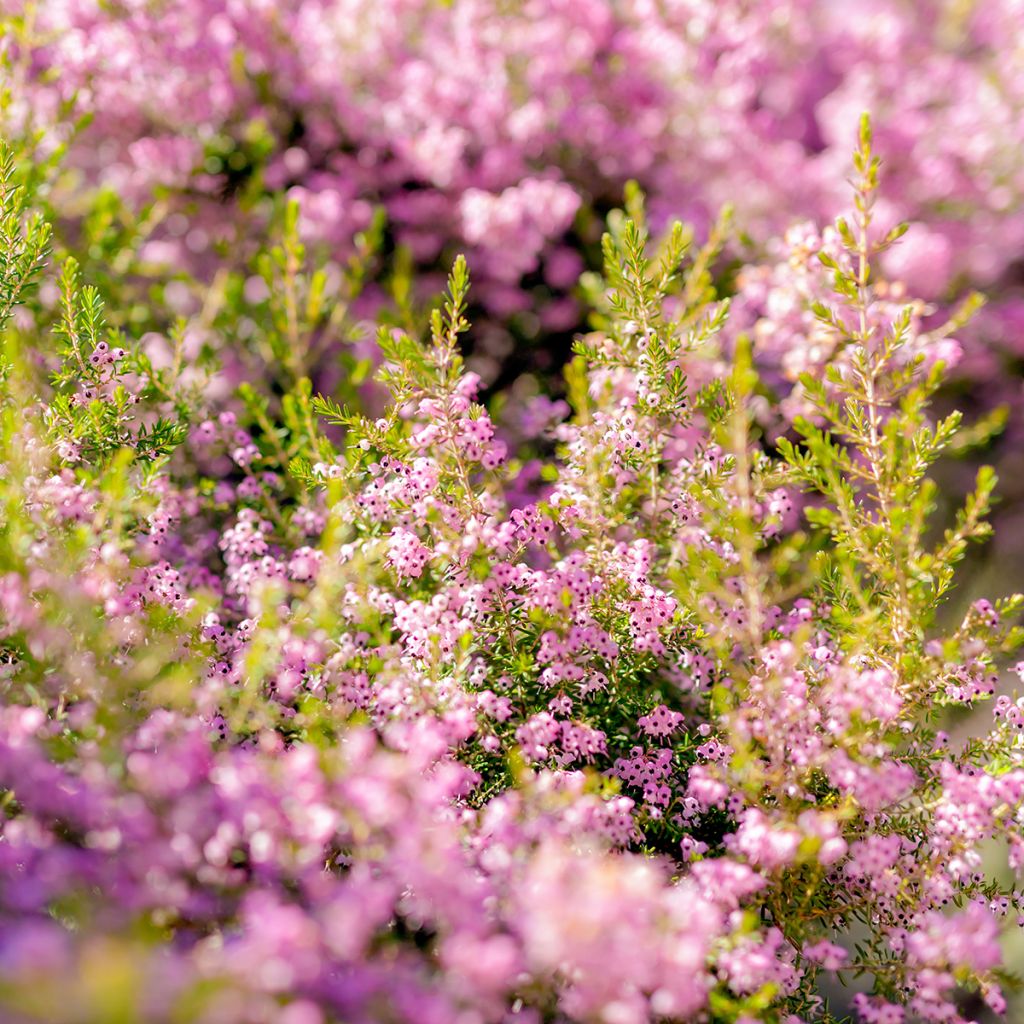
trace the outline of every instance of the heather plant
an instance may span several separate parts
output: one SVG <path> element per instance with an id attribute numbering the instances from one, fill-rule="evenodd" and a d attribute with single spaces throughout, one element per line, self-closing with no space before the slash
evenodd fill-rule
<path id="1" fill-rule="evenodd" d="M 369 231 L 344 281 L 313 265 L 292 206 L 257 265 L 262 291 L 228 265 L 209 305 L 171 331 L 165 351 L 106 322 L 101 296 L 72 261 L 49 267 L 43 176 L 0 160 L 3 373 L 0 562 L 0 1004 L 11 1021 L 557 1022 L 868 1022 L 965 1022 L 980 999 L 998 1014 L 1014 981 L 1001 956 L 1002 922 L 1024 918 L 1024 898 L 1012 881 L 1024 863 L 1023 711 L 1000 681 L 1020 642 L 1020 597 L 971 604 L 960 623 L 939 615 L 969 542 L 984 540 L 995 475 L 985 469 L 950 527 L 934 521 L 930 466 L 956 442 L 960 416 L 936 418 L 930 404 L 967 313 L 935 327 L 878 270 L 905 232 L 878 215 L 878 161 L 868 120 L 859 127 L 852 210 L 823 240 L 807 296 L 821 350 L 793 375 L 793 414 L 773 430 L 773 385 L 758 374 L 757 330 L 734 329 L 716 267 L 732 230 L 726 212 L 702 244 L 681 224 L 653 239 L 638 190 L 608 219 L 601 276 L 587 281 L 593 320 L 566 369 L 566 407 L 538 401 L 508 430 L 459 350 L 469 332 L 470 263 L 454 259 L 443 300 L 421 329 L 401 274 L 394 275 L 398 311 L 378 319 L 375 392 L 351 320 L 377 241 Z M 352 331 L 353 353 L 315 383 L 317 347 Z M 991 707 L 992 726 L 948 735 L 959 710 Z M 266 373 L 216 371 L 212 354 L 235 349 Z"/>

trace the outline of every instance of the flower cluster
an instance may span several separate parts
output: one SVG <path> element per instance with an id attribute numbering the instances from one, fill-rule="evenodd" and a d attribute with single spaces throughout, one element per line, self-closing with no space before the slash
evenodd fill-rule
<path id="1" fill-rule="evenodd" d="M 967 282 L 1007 296 L 985 333 L 1017 356 L 1021 298 L 1012 273 L 1024 250 L 1020 159 L 1024 94 L 1018 5 L 1012 0 L 966 5 L 950 0 L 901 5 L 879 0 L 850 9 L 814 0 L 758 4 L 688 0 L 670 3 L 545 0 L 504 5 L 475 0 L 440 5 L 432 0 L 309 0 L 287 5 L 206 0 L 162 5 L 44 0 L 19 19 L 20 3 L 9 3 L 5 44 L 17 88 L 5 117 L 12 130 L 43 133 L 45 154 L 70 141 L 74 167 L 138 211 L 159 200 L 143 223 L 146 261 L 208 266 L 212 255 L 260 222 L 263 197 L 286 191 L 301 207 L 304 234 L 347 256 L 354 235 L 372 223 L 374 203 L 383 206 L 396 241 L 426 268 L 453 247 L 469 250 L 484 302 L 499 323 L 517 317 L 520 337 L 572 326 L 577 316 L 567 294 L 582 267 L 577 243 L 595 241 L 593 223 L 634 178 L 649 192 L 658 222 L 680 215 L 706 226 L 725 202 L 735 203 L 741 227 L 762 245 L 795 220 L 829 221 L 840 210 L 848 140 L 862 108 L 873 110 L 889 165 L 884 220 L 916 222 L 902 247 L 887 256 L 886 268 L 926 301 L 944 298 Z M 534 324 L 538 280 L 555 295 Z M 81 132 L 68 133 L 69 113 L 90 118 Z"/>
<path id="2" fill-rule="evenodd" d="M 377 328 L 377 392 L 361 388 L 370 361 L 348 351 L 335 395 L 319 373 L 359 292 L 356 262 L 345 287 L 307 266 L 297 232 L 312 203 L 333 232 L 363 227 L 359 182 L 377 180 L 404 242 L 425 262 L 445 244 L 431 227 L 455 210 L 484 273 L 491 316 L 543 258 L 569 275 L 560 245 L 587 181 L 656 174 L 652 208 L 686 189 L 666 126 L 700 110 L 679 77 L 705 68 L 743 122 L 778 120 L 778 61 L 795 43 L 729 6 L 554 4 L 444 6 L 355 4 L 341 16 L 331 5 L 47 5 L 17 24 L 13 63 L 40 86 L 19 101 L 45 116 L 55 65 L 95 101 L 111 149 L 99 158 L 125 191 L 167 188 L 165 215 L 197 257 L 206 245 L 170 199 L 193 187 L 200 206 L 259 172 L 299 190 L 281 242 L 260 258 L 262 292 L 227 266 L 203 307 L 164 336 L 133 338 L 130 315 L 108 328 L 100 297 L 67 261 L 55 297 L 45 267 L 51 235 L 31 212 L 53 182 L 5 153 L 0 163 L 0 459 L 0 1009 L 10 1022 L 351 1022 L 808 1024 L 840 1020 L 965 1024 L 972 998 L 1005 1010 L 1001 922 L 1024 917 L 1024 895 L 1007 877 L 1024 867 L 1024 716 L 999 676 L 1021 643 L 1021 596 L 944 611 L 968 543 L 985 539 L 994 474 L 984 469 L 958 515 L 937 524 L 931 466 L 956 441 L 961 417 L 932 411 L 961 320 L 935 325 L 923 304 L 881 276 L 907 233 L 880 201 L 871 123 L 859 123 L 852 212 L 821 232 L 798 227 L 773 252 L 798 254 L 743 269 L 731 320 L 718 257 L 731 245 L 725 218 L 700 246 L 679 223 L 654 242 L 634 189 L 604 236 L 591 326 L 566 369 L 566 401 L 532 400 L 512 428 L 483 390 L 461 355 L 470 292 L 467 260 L 455 258 L 441 305 L 422 319 L 400 283 Z M 810 63 L 803 108 L 823 75 L 834 103 L 857 68 Z M 235 345 L 268 367 L 265 381 L 212 368 Z M 725 95 L 736 65 L 763 71 L 762 98 Z M 756 136 L 826 151 L 825 141 L 786 121 Z M 491 76 L 509 85 L 461 105 L 458 76 Z M 950 61 L 958 75 L 1003 53 L 991 40 Z M 959 712 L 994 698 L 991 726 L 960 729 Z M 368 58 L 339 69 L 336 48 L 355 32 Z M 214 153 L 226 124 L 244 136 L 222 161 Z M 794 5 L 790 31 L 832 18 Z M 571 153 L 562 176 L 546 167 L 555 139 Z M 852 54 L 871 40 L 856 20 L 844 24 Z M 115 72 L 100 57 L 122 41 L 125 65 Z M 145 137 L 172 116 L 189 131 Z M 981 16 L 948 31 L 993 32 Z M 314 31 L 330 42 L 298 56 Z M 169 47 L 182 73 L 165 80 Z M 857 984 L 847 1005 L 834 982 Z"/>

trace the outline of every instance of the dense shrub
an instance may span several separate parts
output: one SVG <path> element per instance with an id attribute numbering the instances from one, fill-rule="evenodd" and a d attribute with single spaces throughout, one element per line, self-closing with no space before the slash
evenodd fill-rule
<path id="1" fill-rule="evenodd" d="M 1004 879 L 1024 865 L 1022 708 L 996 690 L 1019 642 L 1019 598 L 971 604 L 960 623 L 938 618 L 968 543 L 984 538 L 994 474 L 984 469 L 954 523 L 935 523 L 931 464 L 963 440 L 959 416 L 935 417 L 930 408 L 973 302 L 940 327 L 879 272 L 905 231 L 877 210 L 878 164 L 866 119 L 856 149 L 853 211 L 824 233 L 790 234 L 787 270 L 741 269 L 733 319 L 718 274 L 727 221 L 701 246 L 679 224 L 652 239 L 638 193 L 608 219 L 601 280 L 589 279 L 593 324 L 566 368 L 566 402 L 514 394 L 479 405 L 481 380 L 462 363 L 470 271 L 454 259 L 444 301 L 423 326 L 410 305 L 380 316 L 376 362 L 386 398 L 362 385 L 366 353 L 323 345 L 348 333 L 370 250 L 364 235 L 347 273 L 313 270 L 300 236 L 300 205 L 284 211 L 279 243 L 254 257 L 257 278 L 225 264 L 218 299 L 163 336 L 139 339 L 105 324 L 104 302 L 71 259 L 49 266 L 53 176 L 31 144 L 0 165 L 0 315 L 3 336 L 0 749 L 0 1002 L 9 1021 L 424 1022 L 832 1021 L 847 1012 L 832 983 L 853 984 L 852 1010 L 866 1023 L 962 1021 L 972 992 L 998 1012 L 1004 1005 L 1000 925 L 1024 914 L 1023 895 Z M 137 31 L 132 18 L 193 18 L 206 34 L 189 58 L 219 66 L 231 44 L 223 15 L 174 6 L 71 10 L 123 34 L 128 81 L 148 89 L 136 48 L 190 47 L 195 34 Z M 184 118 L 204 97 L 227 118 L 238 97 L 201 66 L 160 92 Z M 522 8 L 523 30 L 587 41 L 601 11 L 564 6 L 578 33 Z M 269 7 L 238 13 L 252 61 L 284 33 Z M 51 39 L 43 53 L 110 53 L 97 29 Z M 942 729 L 961 707 L 991 708 L 991 723 L 953 740 Z M 446 74 L 467 73 L 430 34 L 436 10 L 423 6 L 422 43 Z M 464 42 L 513 48 L 519 36 L 469 21 Z M 384 37 L 398 25 L 385 5 L 365 8 Z M 297 92 L 314 138 L 317 95 Z M 97 101 L 97 130 L 126 111 Z M 799 309 L 772 301 L 774 288 L 801 293 Z M 352 11 L 336 31 L 371 31 Z M 135 90 L 111 87 L 110 102 L 136 103 Z M 492 286 L 496 261 L 476 253 Z M 317 59 L 299 69 L 317 82 Z"/>

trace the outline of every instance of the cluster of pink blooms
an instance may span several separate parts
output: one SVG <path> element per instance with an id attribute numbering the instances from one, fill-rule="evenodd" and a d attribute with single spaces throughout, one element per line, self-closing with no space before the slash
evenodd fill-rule
<path id="1" fill-rule="evenodd" d="M 587 239 L 589 213 L 620 203 L 623 184 L 633 178 L 649 193 L 655 220 L 678 216 L 706 226 L 724 204 L 735 203 L 740 226 L 762 244 L 796 220 L 830 221 L 842 204 L 849 139 L 862 109 L 872 109 L 888 168 L 883 215 L 916 223 L 887 269 L 925 300 L 940 299 L 968 282 L 988 290 L 1006 286 L 1012 295 L 989 332 L 1014 347 L 1021 314 L 1012 271 L 1024 253 L 1024 177 L 1019 156 L 1024 139 L 1024 65 L 1017 0 L 969 4 L 940 0 L 909 4 L 876 0 L 851 7 L 820 0 L 773 0 L 769 2 L 538 0 L 505 5 L 482 0 L 313 0 L 284 4 L 246 0 L 197 0 L 169 3 L 40 0 L 4 43 L 20 78 L 8 116 L 13 125 L 48 128 L 52 147 L 64 136 L 65 106 L 92 119 L 70 153 L 76 166 L 135 205 L 170 196 L 145 257 L 174 264 L 194 262 L 253 219 L 236 216 L 253 195 L 286 191 L 302 204 L 304 232 L 342 254 L 381 203 L 395 239 L 428 269 L 453 246 L 469 251 L 485 303 L 501 317 L 533 308 L 529 281 L 543 280 L 557 296 L 574 284 L 581 266 L 574 232 Z M 544 309 L 546 327 L 574 326 L 576 314 L 563 298 Z"/>
<path id="2" fill-rule="evenodd" d="M 0 260 L 0 303 L 22 301 L 4 349 L 0 376 L 0 1018 L 13 1024 L 384 1024 L 819 1024 L 963 1024 L 1006 1009 L 1003 927 L 1024 917 L 1024 709 L 999 674 L 1015 643 L 1013 603 L 970 603 L 962 619 L 877 624 L 883 607 L 910 608 L 913 586 L 942 590 L 977 517 L 969 508 L 947 536 L 945 560 L 918 561 L 892 583 L 820 529 L 831 509 L 804 509 L 779 437 L 806 418 L 804 457 L 832 458 L 845 513 L 898 519 L 882 498 L 878 454 L 931 372 L 979 357 L 932 317 L 966 282 L 996 288 L 1002 299 L 987 328 L 1011 347 L 1015 272 L 1024 251 L 1024 55 L 1020 4 L 664 0 L 302 0 L 39 0 L 30 7 L 2 0 L 4 72 L 16 82 L 2 116 L 39 160 L 68 141 L 64 164 L 85 206 L 106 186 L 146 216 L 132 272 L 161 264 L 222 281 L 266 227 L 271 196 L 298 199 L 303 236 L 343 262 L 382 205 L 390 243 L 408 249 L 428 291 L 455 247 L 470 252 L 486 333 L 557 335 L 582 324 L 574 290 L 602 217 L 636 178 L 654 224 L 687 215 L 702 235 L 728 200 L 758 256 L 736 269 L 730 319 L 696 274 L 655 287 L 626 258 L 623 287 L 606 280 L 563 401 L 510 388 L 488 409 L 484 377 L 462 363 L 460 262 L 424 342 L 413 311 L 381 315 L 379 391 L 354 412 L 312 395 L 329 376 L 319 364 L 228 397 L 229 370 L 201 394 L 199 365 L 251 337 L 218 319 L 230 288 L 212 288 L 181 341 L 90 333 L 65 312 L 66 351 L 49 349 L 53 284 L 12 289 L 17 260 Z M 838 210 L 854 120 L 871 105 L 888 174 L 863 251 L 906 216 L 916 223 L 869 280 L 839 229 L 815 227 Z M 870 413 L 839 444 L 814 435 L 829 400 L 863 384 Z M 883 358 L 899 387 L 879 400 L 859 340 L 899 337 Z M 82 212 L 44 167 L 38 174 L 72 244 Z M 942 426 L 927 426 L 907 472 L 909 506 Z M 956 715 L 991 700 L 991 719 L 969 737 Z M 737 403 L 748 342 L 760 383 Z M 842 283 L 860 275 L 864 307 L 842 307 Z M 52 374 L 38 410 L 27 398 L 39 372 Z"/>
<path id="3" fill-rule="evenodd" d="M 380 420 L 366 420 L 352 453 L 311 467 L 312 488 L 287 498 L 265 435 L 230 412 L 200 416 L 167 469 L 139 484 L 127 532 L 85 463 L 27 433 L 22 443 L 26 538 L 0 590 L 4 666 L 0 785 L 6 796 L 0 844 L 0 992 L 9 1021 L 103 1020 L 112 999 L 128 1000 L 137 1019 L 225 1022 L 486 1022 L 815 1021 L 822 1009 L 817 978 L 867 972 L 878 984 L 854 1001 L 861 1021 L 965 1022 L 956 995 L 965 979 L 1001 1010 L 999 919 L 1024 914 L 1023 894 L 988 881 L 981 854 L 994 837 L 1009 840 L 1012 864 L 1024 863 L 1024 768 L 1013 763 L 1020 709 L 1002 696 L 990 737 L 958 752 L 906 712 L 910 700 L 892 667 L 842 650 L 825 607 L 806 597 L 761 610 L 756 652 L 742 654 L 756 616 L 739 582 L 739 556 L 700 497 L 699 482 L 731 470 L 697 422 L 663 425 L 625 358 L 591 368 L 592 415 L 555 426 L 562 448 L 546 484 L 521 487 L 504 441 L 450 352 Z M 986 699 L 991 668 L 985 639 L 1001 626 L 999 611 L 978 601 L 951 641 L 932 640 L 935 693 L 951 703 Z M 704 595 L 702 632 L 674 577 L 687 551 L 722 563 L 722 593 Z M 788 493 L 776 488 L 758 498 L 753 523 L 768 542 L 791 510 Z M 631 494 L 656 452 L 666 492 L 638 510 L 609 493 Z M 854 921 L 871 922 L 878 963 L 860 965 L 847 947 Z M 226 455 L 234 475 L 203 482 L 193 470 Z M 746 673 L 743 701 L 715 710 L 738 668 Z M 910 342 L 931 356 L 926 334 Z"/>

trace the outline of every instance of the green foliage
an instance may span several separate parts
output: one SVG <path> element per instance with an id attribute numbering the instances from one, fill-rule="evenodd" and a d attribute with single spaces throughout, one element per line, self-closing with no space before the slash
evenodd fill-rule
<path id="1" fill-rule="evenodd" d="M 29 290 L 39 277 L 50 251 L 51 229 L 38 212 L 29 212 L 26 187 L 18 181 L 12 150 L 5 144 L 0 143 L 0 332 L 7 327 L 16 306 L 25 301 Z"/>

